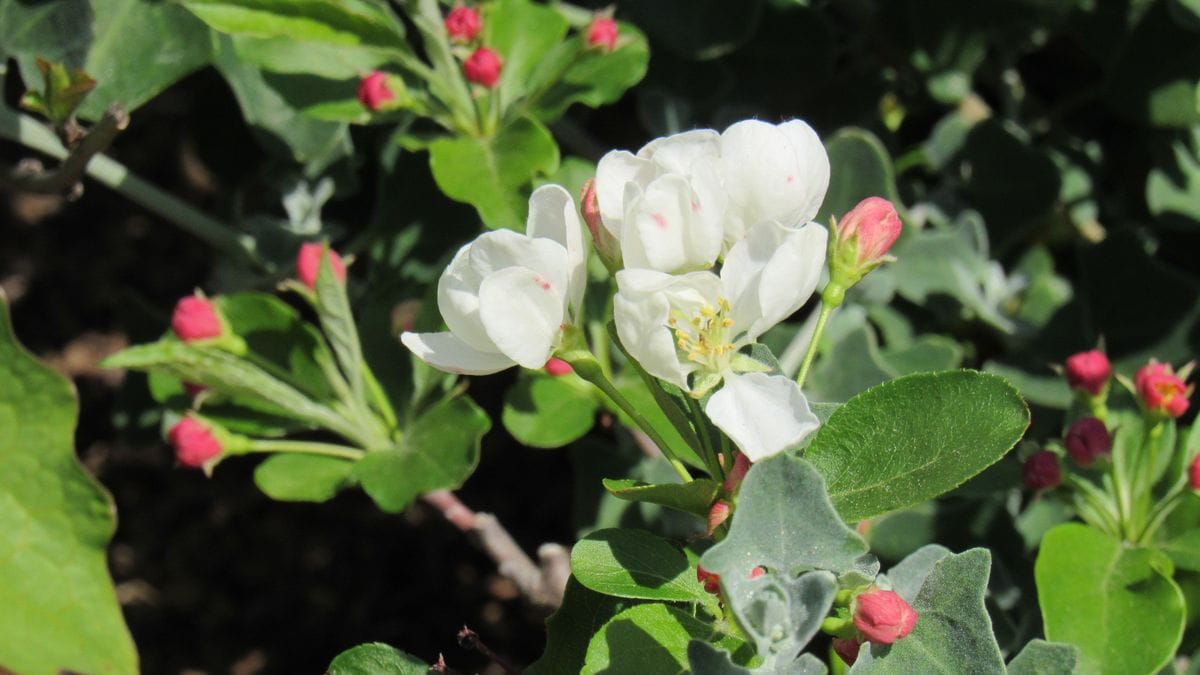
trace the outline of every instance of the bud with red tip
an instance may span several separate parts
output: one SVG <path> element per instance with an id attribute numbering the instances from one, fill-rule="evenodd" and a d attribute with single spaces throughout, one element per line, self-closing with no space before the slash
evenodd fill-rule
<path id="1" fill-rule="evenodd" d="M 847 639 L 839 638 L 832 639 L 832 646 L 836 654 L 848 665 L 854 664 L 860 651 L 862 644 L 857 638 L 851 638 Z"/>
<path id="2" fill-rule="evenodd" d="M 387 104 L 396 100 L 396 96 L 389 86 L 387 74 L 377 70 L 362 78 L 357 93 L 358 99 L 363 106 L 373 112 L 380 110 Z"/>
<path id="3" fill-rule="evenodd" d="M 1200 455 L 1195 456 L 1189 465 L 1188 472 L 1189 487 L 1195 491 L 1200 491 Z"/>
<path id="4" fill-rule="evenodd" d="M 719 590 L 719 583 L 720 575 L 709 571 L 701 566 L 697 566 L 697 579 L 703 586 L 705 591 L 716 594 Z"/>
<path id="5" fill-rule="evenodd" d="M 562 359 L 555 357 L 551 357 L 545 364 L 544 369 L 548 374 L 554 377 L 558 377 L 566 375 L 574 371 L 571 365 Z"/>
<path id="6" fill-rule="evenodd" d="M 1094 417 L 1081 417 L 1071 424 L 1065 438 L 1065 445 L 1068 453 L 1075 462 L 1083 467 L 1088 467 L 1099 457 L 1110 454 L 1112 444 L 1112 439 L 1104 423 Z"/>
<path id="7" fill-rule="evenodd" d="M 1058 456 L 1054 453 L 1046 450 L 1036 452 L 1025 460 L 1022 470 L 1022 477 L 1025 484 L 1032 489 L 1037 491 L 1050 490 L 1061 484 L 1062 474 Z"/>
<path id="8" fill-rule="evenodd" d="M 909 634 L 913 629 L 918 618 L 915 610 L 898 594 L 892 591 L 873 589 L 858 595 L 854 602 L 852 613 L 854 625 L 867 640 L 877 644 L 891 644 Z"/>
<path id="9" fill-rule="evenodd" d="M 753 567 L 749 574 L 749 578 L 752 580 L 762 577 L 766 572 L 765 568 L 762 565 Z"/>
<path id="10" fill-rule="evenodd" d="M 213 459 L 221 455 L 223 451 L 222 445 L 210 428 L 195 418 L 185 417 L 173 426 L 168 434 L 168 439 L 174 448 L 177 459 L 181 465 L 193 468 L 200 468 Z"/>
<path id="11" fill-rule="evenodd" d="M 1170 365 L 1152 361 L 1137 372 L 1135 376 L 1135 384 L 1138 395 L 1147 411 L 1161 417 L 1178 418 L 1186 412 L 1192 390 L 1173 370 Z"/>
<path id="12" fill-rule="evenodd" d="M 173 311 L 171 323 L 173 331 L 177 337 L 185 342 L 193 342 L 221 337 L 225 331 L 223 323 L 220 318 L 215 307 L 211 301 L 198 295 L 190 295 L 180 299 L 177 303 Z"/>
<path id="13" fill-rule="evenodd" d="M 1094 350 L 1077 353 L 1067 358 L 1064 370 L 1069 385 L 1071 389 L 1084 392 L 1092 396 L 1100 396 L 1108 385 L 1112 372 L 1111 364 L 1105 353 L 1095 348 Z"/>
<path id="14" fill-rule="evenodd" d="M 619 33 L 618 23 L 610 17 L 596 16 L 586 30 L 586 41 L 589 47 L 602 49 L 606 52 L 612 52 L 615 48 Z"/>
<path id="15" fill-rule="evenodd" d="M 609 230 L 604 227 L 598 203 L 598 196 L 595 186 L 595 178 L 590 178 L 582 185 L 580 202 L 582 215 L 592 238 L 593 243 L 602 260 L 610 270 L 614 271 L 620 268 L 621 264 L 620 247 L 619 243 Z"/>
<path id="16" fill-rule="evenodd" d="M 327 248 L 321 243 L 304 243 L 299 249 L 296 261 L 297 277 L 308 289 L 314 289 L 319 270 L 323 252 Z M 346 271 L 344 263 L 339 254 L 332 249 L 328 249 L 329 262 L 335 277 L 339 282 L 344 282 L 346 278 Z"/>
<path id="17" fill-rule="evenodd" d="M 489 89 L 495 87 L 499 79 L 502 66 L 502 60 L 496 52 L 486 47 L 478 47 L 466 60 L 463 65 L 465 75 L 468 80 L 481 85 Z"/>
<path id="18" fill-rule="evenodd" d="M 465 44 L 472 42 L 481 31 L 482 23 L 479 12 L 476 8 L 463 6 L 456 6 L 445 17 L 444 25 L 451 42 Z"/>
<path id="19" fill-rule="evenodd" d="M 719 500 L 711 506 L 707 519 L 707 533 L 710 537 L 717 528 L 729 518 L 730 514 L 731 506 L 729 502 L 725 500 Z"/>
<path id="20" fill-rule="evenodd" d="M 751 464 L 750 460 L 744 453 L 734 450 L 734 465 L 727 473 L 723 486 L 726 492 L 731 494 L 735 492 L 740 485 L 749 469 Z"/>
<path id="21" fill-rule="evenodd" d="M 867 197 L 836 222 L 836 235 L 829 238 L 829 257 L 830 281 L 823 292 L 822 299 L 828 306 L 841 305 L 845 291 L 857 283 L 868 273 L 877 267 L 895 259 L 886 253 L 897 239 L 902 229 L 902 223 L 892 203 L 880 197 Z"/>

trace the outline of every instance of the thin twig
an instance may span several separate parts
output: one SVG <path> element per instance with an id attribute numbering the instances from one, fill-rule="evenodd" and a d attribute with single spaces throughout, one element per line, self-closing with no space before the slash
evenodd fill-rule
<path id="1" fill-rule="evenodd" d="M 24 191 L 51 194 L 69 193 L 74 197 L 81 195 L 80 182 L 92 158 L 107 149 L 118 134 L 128 126 L 129 117 L 119 104 L 113 103 L 101 118 L 77 143 L 58 167 L 53 170 L 29 170 L 28 164 L 19 166 L 8 174 L 8 180 L 15 188 Z"/>
<path id="2" fill-rule="evenodd" d="M 557 608 L 561 603 L 570 570 L 568 549 L 560 545 L 547 543 L 538 548 L 538 564 L 529 557 L 497 519 L 491 514 L 474 512 L 449 491 L 436 491 L 424 495 L 422 499 L 437 510 L 443 518 L 468 535 L 496 563 L 499 573 L 512 581 L 522 595 L 535 605 L 550 609 Z"/>
<path id="3" fill-rule="evenodd" d="M 508 675 L 521 675 L 522 670 L 506 658 L 501 656 L 488 647 L 480 638 L 477 633 L 465 625 L 459 632 L 457 636 L 459 644 L 462 648 L 476 651 L 501 667 Z"/>

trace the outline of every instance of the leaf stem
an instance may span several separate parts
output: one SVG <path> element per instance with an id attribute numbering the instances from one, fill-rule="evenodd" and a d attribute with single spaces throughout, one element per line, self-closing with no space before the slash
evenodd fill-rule
<path id="1" fill-rule="evenodd" d="M 361 459 L 366 453 L 360 449 L 342 445 L 327 443 L 304 441 L 265 439 L 256 439 L 250 441 L 245 452 L 276 453 L 293 453 L 325 456 L 353 460 Z"/>

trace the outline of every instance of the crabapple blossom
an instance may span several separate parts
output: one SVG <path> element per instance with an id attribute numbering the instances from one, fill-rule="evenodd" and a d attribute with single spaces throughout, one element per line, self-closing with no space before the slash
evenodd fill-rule
<path id="1" fill-rule="evenodd" d="M 489 89 L 495 87 L 498 82 L 502 66 L 502 60 L 496 52 L 486 47 L 478 47 L 466 60 L 463 65 L 464 73 L 468 80 L 481 85 Z"/>
<path id="2" fill-rule="evenodd" d="M 482 22 L 478 10 L 472 7 L 456 6 L 445 16 L 444 26 L 451 41 L 457 43 L 471 43 L 482 30 Z"/>
<path id="3" fill-rule="evenodd" d="M 1066 378 L 1071 389 L 1086 392 L 1093 396 L 1099 396 L 1107 385 L 1112 373 L 1111 365 L 1106 355 L 1097 349 L 1074 354 L 1066 359 L 1064 370 Z"/>
<path id="4" fill-rule="evenodd" d="M 1189 397 L 1192 391 L 1168 364 L 1152 362 L 1139 369 L 1135 376 L 1135 384 L 1138 395 L 1147 410 L 1158 415 L 1175 418 L 1182 416 L 1189 406 Z"/>

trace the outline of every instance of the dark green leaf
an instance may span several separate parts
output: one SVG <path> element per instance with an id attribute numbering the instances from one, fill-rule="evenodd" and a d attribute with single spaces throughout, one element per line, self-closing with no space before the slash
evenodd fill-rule
<path id="1" fill-rule="evenodd" d="M 622 500 L 655 503 L 703 517 L 707 515 L 722 486 L 713 480 L 701 478 L 688 483 L 670 484 L 648 484 L 632 479 L 604 479 L 603 483 L 606 491 Z"/>
<path id="2" fill-rule="evenodd" d="M 502 423 L 515 439 L 528 446 L 542 448 L 555 448 L 569 444 L 586 434 L 594 424 L 597 404 L 589 386 L 571 374 L 558 377 L 533 375 L 520 379 L 507 393 L 502 414 Z"/>
<path id="3" fill-rule="evenodd" d="M 404 652 L 382 643 L 366 643 L 343 652 L 334 658 L 326 670 L 326 675 L 376 675 L 384 673 L 391 675 L 425 675 L 429 670 L 429 666 L 422 661 Z"/>
<path id="4" fill-rule="evenodd" d="M 483 43 L 499 53 L 503 61 L 499 84 L 494 91 L 501 97 L 501 108 L 506 109 L 512 102 L 526 93 L 527 85 L 533 72 L 551 51 L 564 37 L 568 28 L 567 20 L 551 7 L 524 0 L 499 0 L 484 6 L 483 24 L 484 28 Z"/>
<path id="5" fill-rule="evenodd" d="M 361 345 L 346 290 L 345 283 L 334 274 L 329 254 L 323 252 L 315 282 L 316 304 L 318 316 L 322 329 L 331 346 L 355 399 L 365 404 L 365 395 L 363 375 L 364 365 Z"/>
<path id="6" fill-rule="evenodd" d="M 333 393 L 325 377 L 323 364 L 333 364 L 332 357 L 319 333 L 308 323 L 302 319 L 296 309 L 274 296 L 261 293 L 237 293 L 216 298 L 221 313 L 228 321 L 232 332 L 245 340 L 250 351 L 274 368 L 289 384 L 319 399 L 333 398 Z"/>
<path id="7" fill-rule="evenodd" d="M 583 585 L 595 591 L 619 597 L 639 599 L 696 602 L 715 606 L 715 596 L 706 592 L 697 579 L 694 567 L 689 562 L 683 550 L 665 539 L 642 530 L 613 528 L 593 532 L 574 545 L 571 556 L 572 575 Z"/>
<path id="8" fill-rule="evenodd" d="M 698 620 L 682 610 L 660 604 L 642 604 L 625 610 L 609 620 L 590 642 L 581 673 L 686 673 L 688 644 L 694 639 L 713 641 L 719 646 L 737 654 L 737 649 L 746 649 L 745 643 L 734 637 L 717 633 L 711 625 Z"/>
<path id="9" fill-rule="evenodd" d="M 537 99 L 533 109 L 535 115 L 548 122 L 561 116 L 571 104 L 578 102 L 593 108 L 617 101 L 625 91 L 639 82 L 646 73 L 649 57 L 649 50 L 645 35 L 633 25 L 622 22 L 619 26 L 619 38 L 617 47 L 612 53 L 585 47 L 582 38 L 564 42 L 550 54 L 534 76 L 548 70 L 551 76 L 562 74 L 547 91 Z"/>
<path id="10" fill-rule="evenodd" d="M 852 127 L 842 129 L 825 141 L 826 148 L 831 166 L 831 181 L 816 221 L 827 224 L 831 216 L 840 218 L 866 197 L 877 196 L 887 199 L 899 205 L 899 200 L 891 157 L 880 141 L 871 132 L 858 128 Z"/>
<path id="11" fill-rule="evenodd" d="M 355 464 L 351 461 L 332 457 L 290 453 L 271 456 L 257 466 L 254 473 L 254 481 L 264 493 L 273 499 L 284 501 L 323 502 L 332 498 L 346 485 Z"/>
<path id="12" fill-rule="evenodd" d="M 545 651 L 540 658 L 524 670 L 525 675 L 553 675 L 579 672 L 583 667 L 588 645 L 594 635 L 618 612 L 636 602 L 597 593 L 587 588 L 572 577 L 567 582 L 562 604 L 546 621 L 547 630 Z"/>

